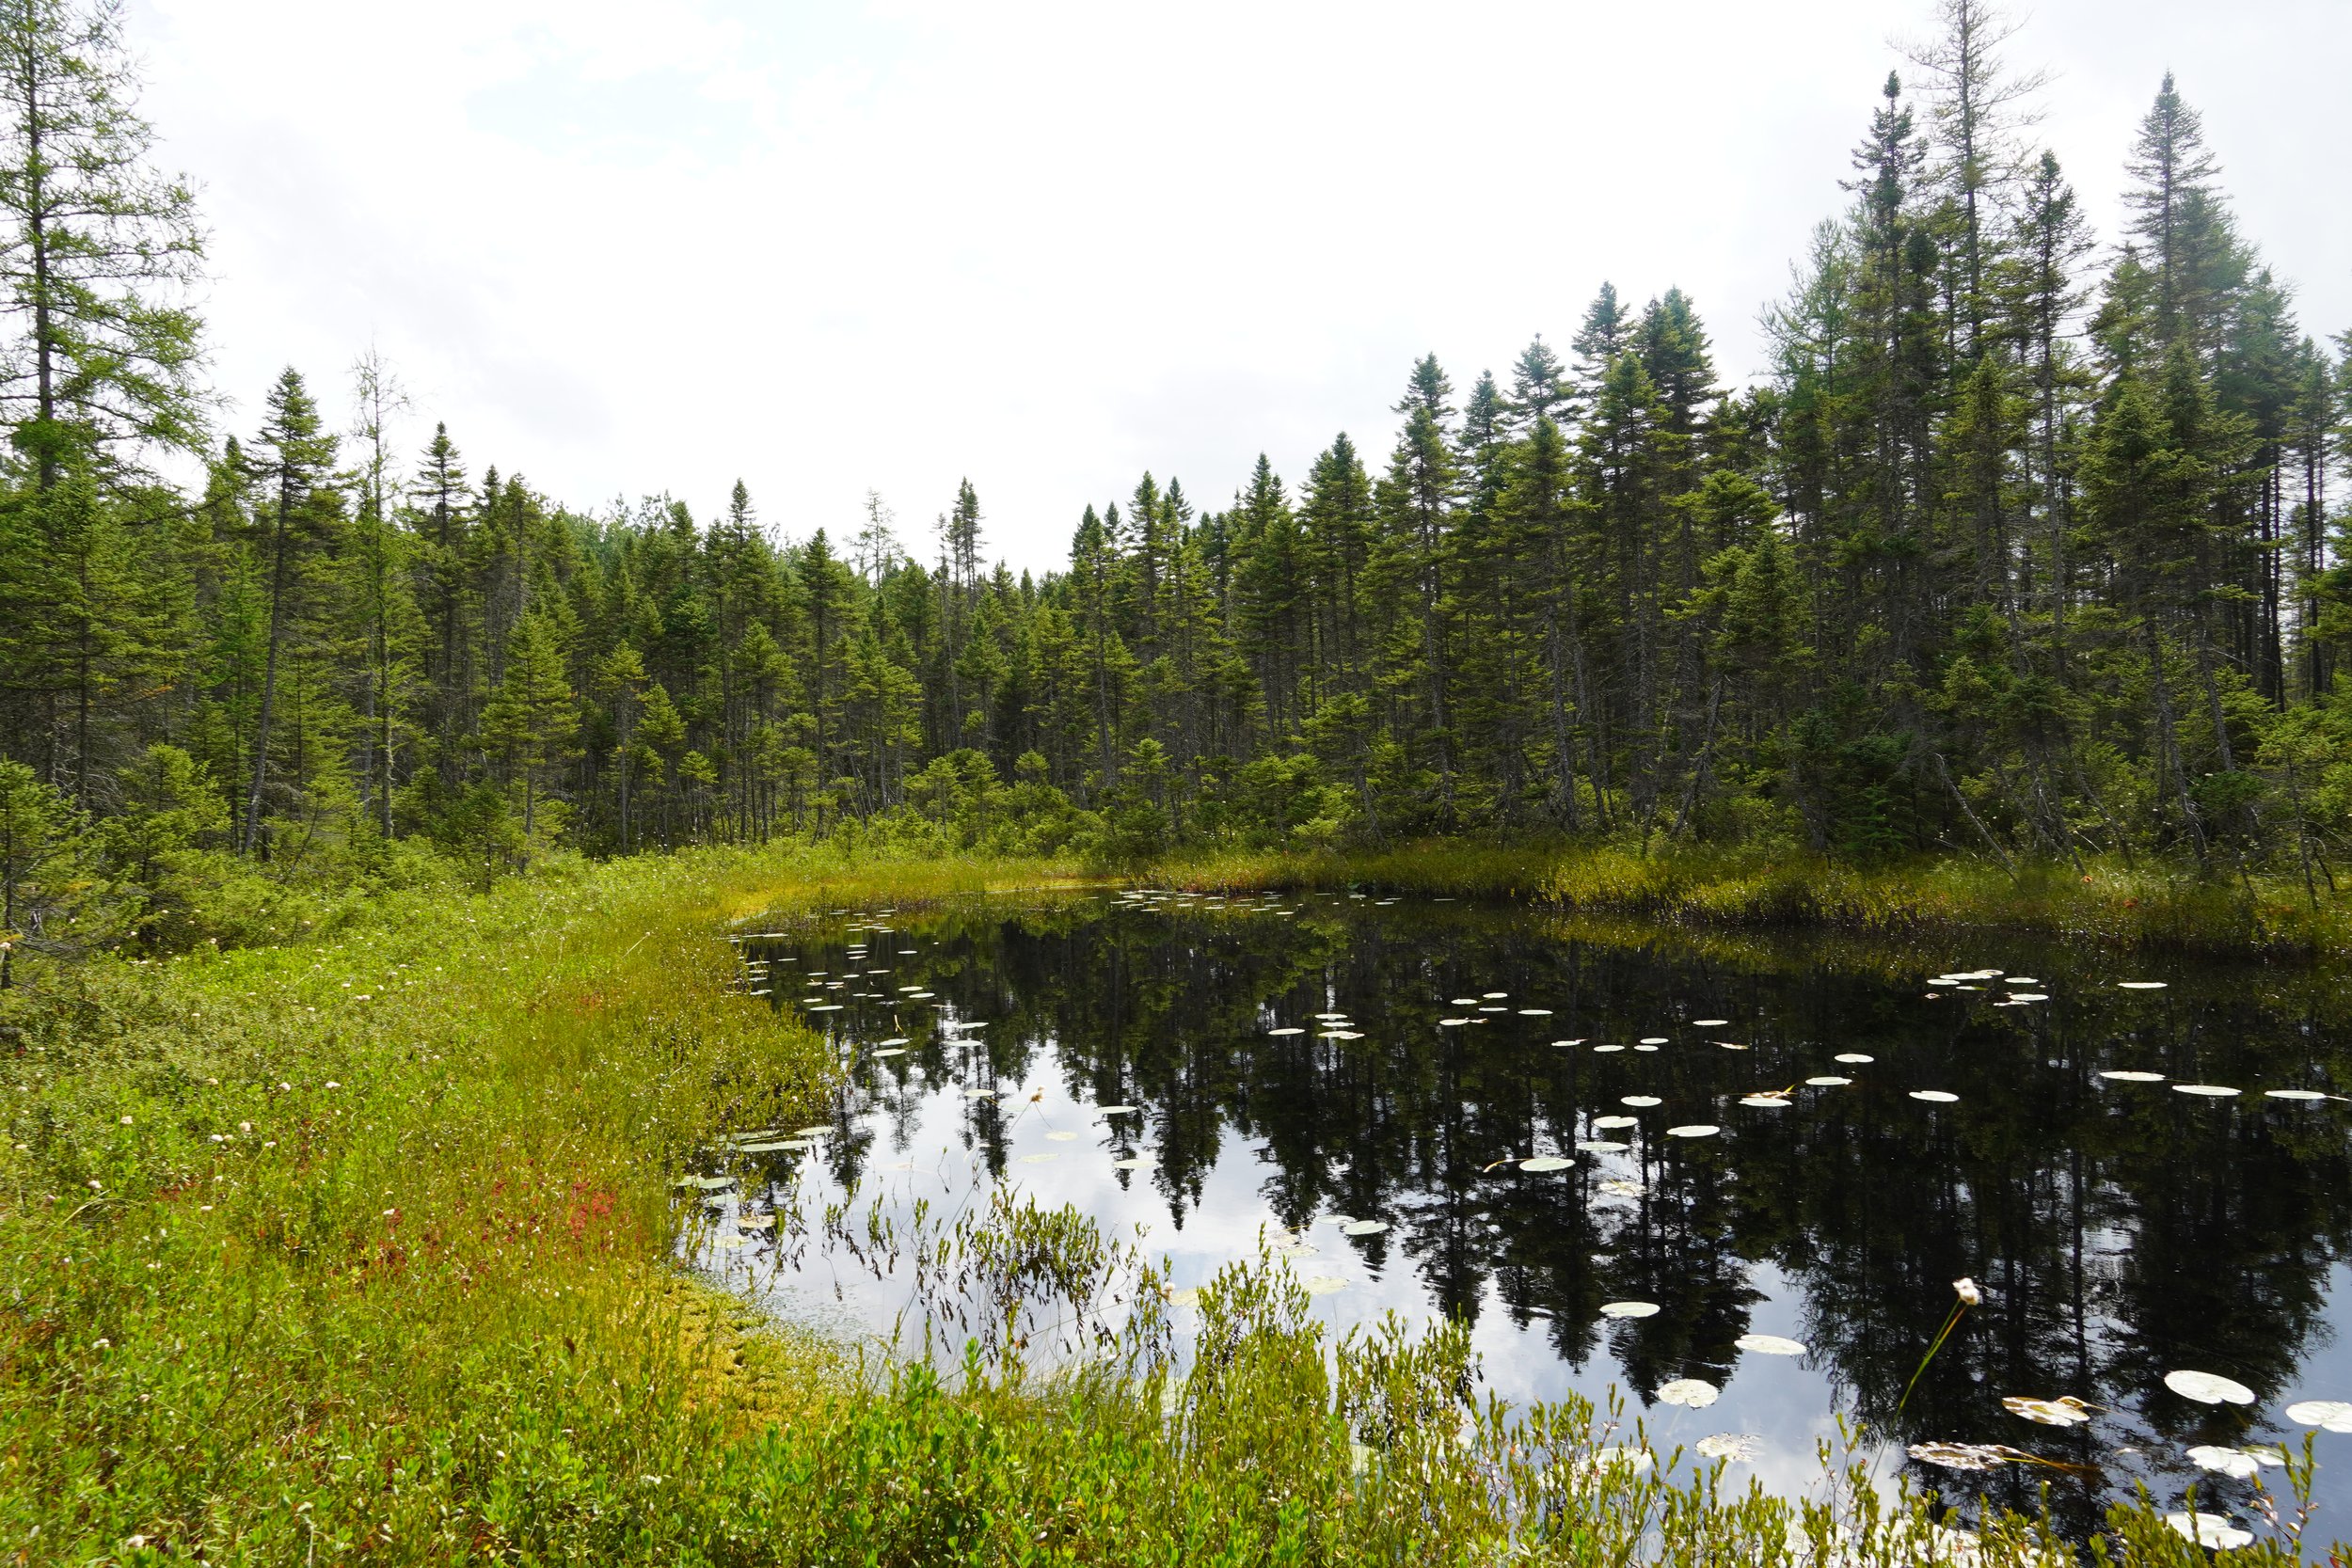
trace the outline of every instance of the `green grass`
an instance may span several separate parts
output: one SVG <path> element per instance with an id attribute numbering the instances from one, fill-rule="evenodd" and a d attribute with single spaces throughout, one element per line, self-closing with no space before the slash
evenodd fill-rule
<path id="1" fill-rule="evenodd" d="M 2098 860 L 2082 866 L 2028 863 L 2010 870 L 1990 861 L 1954 857 L 1863 865 L 1793 851 L 1654 847 L 1645 853 L 1622 847 L 1548 843 L 1501 845 L 1440 840 L 1381 850 L 1303 854 L 1241 851 L 1176 858 L 1137 879 L 1199 889 L 1234 892 L 1283 887 L 1364 887 L 1416 894 L 1525 901 L 1568 911 L 1714 927 L 1799 927 L 1881 937 L 1915 937 L 1972 929 L 2011 929 L 2078 942 L 2217 953 L 2306 954 L 2352 951 L 2352 917 L 2328 886 L 2309 893 L 2298 879 L 2204 876 L 2177 865 Z"/>
<path id="2" fill-rule="evenodd" d="M 1717 1473 L 1594 1465 L 1594 1446 L 1639 1440 L 1581 1408 L 1469 1409 L 1455 1396 L 1468 1349 L 1458 1332 L 1329 1345 L 1290 1287 L 1239 1268 L 1205 1297 L 1201 1336 L 1181 1362 L 1141 1338 L 1119 1366 L 1051 1378 L 993 1358 L 949 1374 L 862 1365 L 842 1347 L 766 1323 L 671 1264 L 681 1217 L 668 1186 L 684 1162 L 731 1131 L 799 1120 L 819 1107 L 833 1069 L 819 1040 L 732 990 L 723 927 L 747 916 L 1074 881 L 1057 863 L 930 859 L 896 864 L 823 848 L 569 865 L 477 895 L 453 886 L 397 892 L 285 945 L 50 970 L 0 1003 L 8 1148 L 0 1183 L 0 1558 L 20 1562 L 1775 1562 L 1847 1542 L 1856 1562 L 1915 1560 L 1931 1537 L 1925 1511 L 1830 1478 L 1812 1502 L 1720 1492 Z M 2134 1562 L 2200 1559 L 2143 1513 L 2119 1516 L 2118 1550 Z M 1989 1533 L 1987 1561 L 2026 1561 L 2049 1545 L 2014 1522 Z"/>

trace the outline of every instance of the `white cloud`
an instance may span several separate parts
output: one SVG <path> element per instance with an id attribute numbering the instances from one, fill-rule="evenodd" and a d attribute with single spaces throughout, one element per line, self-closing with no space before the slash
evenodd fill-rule
<path id="1" fill-rule="evenodd" d="M 1756 320 L 1837 188 L 1906 15 L 1877 3 L 1621 5 L 975 6 L 934 0 L 812 5 L 421 0 L 403 7 L 295 5 L 287 0 L 138 0 L 131 19 L 168 157 L 198 179 L 216 245 L 211 314 L 219 383 L 246 410 L 284 362 L 328 387 L 373 339 L 480 467 L 495 462 L 578 506 L 665 488 L 709 511 L 739 474 L 786 533 L 851 527 L 866 488 L 882 489 L 911 531 L 975 480 L 996 549 L 1029 566 L 1055 562 L 1083 504 L 1123 495 L 1145 466 L 1210 502 L 1231 492 L 1263 447 L 1293 481 L 1339 428 L 1377 455 L 1410 358 L 1434 348 L 1462 387 L 1540 332 L 1562 342 L 1604 277 L 1637 301 L 1676 283 L 1697 298 L 1730 375 L 1756 368 Z M 2201 110 L 2249 232 L 2301 288 L 2311 330 L 2352 325 L 2352 218 L 2331 199 L 2333 63 L 2352 49 L 2352 8 L 2312 3 L 2228 15 L 2190 0 L 2049 4 L 2012 45 L 2017 63 L 2058 70 L 2044 131 L 2110 230 L 2123 148 L 2166 64 Z"/>

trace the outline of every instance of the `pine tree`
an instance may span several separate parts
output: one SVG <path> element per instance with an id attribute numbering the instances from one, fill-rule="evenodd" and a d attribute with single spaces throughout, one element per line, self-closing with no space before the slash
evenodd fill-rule
<path id="1" fill-rule="evenodd" d="M 484 741 L 501 755 L 522 791 L 522 834 L 526 845 L 537 842 L 540 804 L 550 772 L 567 752 L 578 728 L 578 715 L 556 633 L 547 615 L 528 615 L 513 634 L 503 677 L 483 714 Z"/>
<path id="2" fill-rule="evenodd" d="M 104 0 L 9 0 L 0 10 L 0 293 L 9 339 L 0 356 L 0 403 L 18 450 L 29 455 L 40 489 L 54 488 L 77 452 L 103 475 L 135 463 L 143 448 L 192 451 L 202 441 L 202 403 L 196 381 L 199 322 L 187 300 L 201 266 L 202 242 L 186 185 L 151 168 L 152 131 L 135 111 L 136 87 L 116 6 Z"/>
<path id="3" fill-rule="evenodd" d="M 267 624 L 264 661 L 248 769 L 250 783 L 243 813 L 238 847 L 246 854 L 259 854 L 263 847 L 261 830 L 281 664 L 286 644 L 309 609 L 308 564 L 312 555 L 329 546 L 340 520 L 341 499 L 331 479 L 337 442 L 324 430 L 319 412 L 298 372 L 289 367 L 272 387 L 250 472 L 257 490 L 257 526 L 266 575 Z"/>
<path id="4" fill-rule="evenodd" d="M 2147 329 L 2158 354 L 2185 337 L 2201 356 L 2215 348 L 2229 296 L 2242 280 L 2246 265 L 2228 210 L 2214 182 L 2218 168 L 2205 144 L 2201 116 L 2182 99 L 2169 71 L 2139 128 L 2126 170 L 2136 183 L 2124 193 L 2125 205 L 2133 214 L 2129 229 L 2147 262 L 2153 290 Z"/>

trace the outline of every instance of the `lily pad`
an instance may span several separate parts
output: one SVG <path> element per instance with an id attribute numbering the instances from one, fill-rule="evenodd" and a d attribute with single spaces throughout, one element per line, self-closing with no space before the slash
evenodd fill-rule
<path id="1" fill-rule="evenodd" d="M 1044 1134 L 1049 1141 L 1063 1142 L 1073 1141 L 1080 1135 L 1073 1131 L 1062 1130 L 1050 1132 Z"/>
<path id="2" fill-rule="evenodd" d="M 1639 1117 L 1618 1115 L 1611 1115 L 1593 1118 L 1592 1124 L 1594 1128 L 1603 1130 L 1631 1128 L 1639 1125 Z"/>
<path id="3" fill-rule="evenodd" d="M 1518 1016 L 1527 1017 L 1546 1017 L 1552 1016 L 1552 1010 L 1546 1008 L 1522 1008 L 1518 1010 Z"/>
<path id="4" fill-rule="evenodd" d="M 906 1052 L 901 1048 L 880 1048 L 871 1053 L 874 1059 L 886 1059 L 904 1055 Z"/>
<path id="5" fill-rule="evenodd" d="M 1738 1462 L 1752 1460 L 1760 1449 L 1761 1441 L 1755 1433 L 1713 1433 L 1699 1439 L 1694 1445 L 1695 1450 L 1704 1458 Z"/>
<path id="6" fill-rule="evenodd" d="M 1761 1093 L 1742 1097 L 1739 1102 L 1743 1106 L 1755 1108 L 1786 1108 L 1791 1103 L 1785 1095 Z"/>
<path id="7" fill-rule="evenodd" d="M 1807 1078 L 1804 1082 L 1809 1085 L 1827 1087 L 1851 1085 L 1852 1079 L 1833 1075 L 1820 1075 Z"/>
<path id="8" fill-rule="evenodd" d="M 1341 1226 L 1342 1233 L 1348 1236 L 1368 1236 L 1385 1232 L 1391 1228 L 1389 1222 L 1373 1219 L 1349 1220 Z"/>
<path id="9" fill-rule="evenodd" d="M 2241 1383 L 2215 1373 L 2196 1370 L 2175 1370 L 2166 1374 L 2163 1380 L 2168 1387 L 2185 1398 L 2208 1404 L 2251 1404 L 2255 1398 L 2253 1391 Z"/>
<path id="10" fill-rule="evenodd" d="M 2054 1400 L 2026 1396 L 2010 1396 L 2003 1399 L 2003 1406 L 2012 1414 L 2038 1424 L 2060 1427 L 2069 1427 L 2085 1423 L 2091 1419 L 2091 1414 L 2082 1401 L 2072 1396 L 2064 1396 Z"/>
<path id="11" fill-rule="evenodd" d="M 2327 1100 L 2328 1096 L 2318 1091 L 2290 1088 L 2286 1089 L 2270 1089 L 2264 1091 L 2266 1098 L 2300 1101 L 2314 1101 Z"/>
<path id="12" fill-rule="evenodd" d="M 1907 1450 L 1912 1458 L 1922 1463 L 1965 1471 L 1985 1471 L 2027 1456 L 2020 1450 L 1999 1444 L 1967 1444 L 1953 1442 L 1926 1442 L 1911 1445 Z"/>
<path id="13" fill-rule="evenodd" d="M 1667 1037 L 1646 1037 L 1639 1039 L 1638 1044 L 1654 1046 L 1662 1045 L 1670 1042 Z"/>
<path id="14" fill-rule="evenodd" d="M 2144 990 L 2166 989 L 2168 982 L 2138 981 L 2137 982 L 2117 982 L 2119 989 Z"/>
<path id="15" fill-rule="evenodd" d="M 2134 1069 L 2102 1070 L 2098 1075 L 2106 1079 L 2121 1082 L 2146 1083 L 2164 1082 L 2165 1074 Z"/>
<path id="16" fill-rule="evenodd" d="M 1706 1019 L 1692 1021 L 1692 1027 L 1699 1028 L 1720 1028 L 1728 1026 L 1729 1021 L 1723 1019 Z"/>
<path id="17" fill-rule="evenodd" d="M 1329 1275 L 1315 1275 L 1305 1278 L 1302 1283 L 1308 1293 L 1311 1296 L 1329 1294 L 1347 1288 L 1349 1282 L 1344 1278 Z"/>
<path id="18" fill-rule="evenodd" d="M 1057 1160 L 1060 1156 L 1055 1152 L 1041 1152 L 1020 1157 L 1020 1164 L 1041 1164 Z"/>
<path id="19" fill-rule="evenodd" d="M 741 1152 L 749 1154 L 770 1153 L 789 1150 L 804 1150 L 807 1146 L 804 1140 L 771 1141 L 739 1146 Z"/>
<path id="20" fill-rule="evenodd" d="M 1475 1022 L 1469 1017 L 1453 1017 L 1443 1018 L 1438 1021 L 1439 1025 L 1445 1027 L 1453 1027 L 1466 1025 Z"/>
<path id="21" fill-rule="evenodd" d="M 1645 1319 L 1658 1314 L 1661 1309 L 1658 1304 L 1640 1301 L 1613 1301 L 1602 1305 L 1598 1310 L 1603 1317 L 1613 1319 Z"/>
<path id="22" fill-rule="evenodd" d="M 1622 1053 L 1626 1048 L 1620 1044 L 1600 1044 L 1594 1047 L 1596 1053 Z"/>
<path id="23" fill-rule="evenodd" d="M 2328 1431 L 2342 1433 L 2352 1432 L 2352 1402 L 2316 1400 L 2300 1402 L 2286 1406 L 2285 1413 L 2288 1418 L 2303 1425 L 2319 1427 Z"/>
<path id="24" fill-rule="evenodd" d="M 1719 1134 L 1722 1128 L 1713 1124 L 1686 1124 L 1667 1128 L 1665 1132 L 1668 1136 L 1683 1138 L 1699 1138 Z"/>
<path id="25" fill-rule="evenodd" d="M 1872 1055 L 1855 1053 L 1837 1053 L 1834 1058 L 1836 1063 L 1848 1065 L 1866 1065 L 1873 1063 L 1876 1059 Z"/>
<path id="26" fill-rule="evenodd" d="M 1601 1180 L 1597 1185 L 1599 1191 L 1612 1196 L 1630 1197 L 1641 1197 L 1648 1189 L 1639 1180 L 1621 1178 L 1613 1178 Z"/>
<path id="27" fill-rule="evenodd" d="M 1554 1156 L 1539 1156 L 1518 1162 L 1521 1171 L 1532 1173 L 1547 1173 L 1568 1168 L 1573 1164 L 1573 1161 Z"/>
<path id="28" fill-rule="evenodd" d="M 1307 1031 L 1302 1027 L 1279 1027 L 1271 1029 L 1266 1032 L 1270 1037 L 1292 1037 L 1304 1035 Z"/>
<path id="29" fill-rule="evenodd" d="M 2249 1480 L 2257 1476 L 2265 1460 L 2276 1462 L 2267 1451 L 2213 1445 L 2199 1445 L 2188 1449 L 2185 1455 L 2201 1469 L 2239 1480 Z"/>
<path id="30" fill-rule="evenodd" d="M 1137 1114 L 1138 1107 L 1120 1103 L 1120 1105 L 1101 1106 L 1097 1108 L 1097 1114 L 1104 1117 Z"/>
<path id="31" fill-rule="evenodd" d="M 1656 1096 L 1641 1095 L 1621 1096 L 1620 1103 L 1632 1107 L 1641 1108 L 1655 1107 L 1662 1103 L 1661 1099 Z"/>
<path id="32" fill-rule="evenodd" d="M 1178 1307 L 1197 1307 L 1201 1293 L 1200 1288 L 1183 1288 L 1168 1292 L 1168 1299 L 1170 1305 Z"/>
<path id="33" fill-rule="evenodd" d="M 1607 1140 L 1585 1140 L 1578 1142 L 1575 1146 L 1580 1151 L 1593 1153 L 1613 1153 L 1626 1151 L 1630 1146 L 1622 1142 Z"/>
<path id="34" fill-rule="evenodd" d="M 1740 1336 L 1735 1341 L 1736 1347 L 1743 1351 L 1760 1354 L 1794 1356 L 1808 1354 L 1808 1347 L 1803 1343 L 1788 1338 L 1767 1334 L 1751 1333 Z"/>
<path id="35" fill-rule="evenodd" d="M 1721 1394 L 1718 1386 L 1702 1379 L 1686 1378 L 1671 1381 L 1657 1389 L 1657 1399 L 1663 1403 L 1688 1408 L 1704 1408 L 1715 1402 Z"/>
<path id="36" fill-rule="evenodd" d="M 2230 1098 L 2238 1096 L 2242 1091 L 2233 1086 L 2195 1084 L 2175 1084 L 2171 1086 L 2175 1092 L 2211 1098 Z"/>
<path id="37" fill-rule="evenodd" d="M 2199 1512 L 2173 1512 L 2163 1516 L 2165 1524 L 2184 1538 L 2198 1545 L 2217 1550 L 2236 1549 L 2250 1544 L 2253 1539 L 2251 1532 L 2237 1527 L 2226 1516 Z"/>
<path id="38" fill-rule="evenodd" d="M 1111 1162 L 1113 1168 L 1123 1169 L 1142 1169 L 1155 1167 L 1159 1162 L 1155 1156 L 1146 1155 L 1136 1155 Z"/>
<path id="39" fill-rule="evenodd" d="M 1916 1101 L 1937 1103 L 1947 1103 L 1957 1102 L 1960 1097 L 1947 1091 L 1934 1090 L 1915 1090 L 1910 1092 L 1909 1097 Z"/>

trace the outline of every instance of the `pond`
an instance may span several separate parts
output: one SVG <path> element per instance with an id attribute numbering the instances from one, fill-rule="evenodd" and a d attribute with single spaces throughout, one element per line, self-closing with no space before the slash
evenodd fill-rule
<path id="1" fill-rule="evenodd" d="M 2296 967 L 2202 967 L 1988 935 L 1952 952 L 1585 927 L 1525 909 L 1333 894 L 1228 898 L 1128 894 L 983 899 L 910 914 L 866 911 L 738 938 L 746 987 L 826 1032 L 848 1065 L 830 1127 L 751 1144 L 751 1177 L 713 1196 L 722 1217 L 783 1200 L 952 1208 L 991 1180 L 1078 1210 L 1167 1260 L 1178 1301 L 1231 1262 L 1276 1246 L 1336 1332 L 1395 1313 L 1468 1320 L 1485 1387 L 1512 1401 L 1618 1395 L 1661 1447 L 1727 1435 L 1769 1485 L 1804 1488 L 1840 1418 L 1893 1443 L 1879 1457 L 1948 1500 L 2031 1507 L 2041 1485 L 2074 1532 L 2140 1482 L 2167 1508 L 2194 1481 L 2201 1509 L 2245 1513 L 2252 1483 L 2217 1470 L 2261 1463 L 2210 1452 L 2304 1440 L 2288 1405 L 2352 1398 L 2344 1252 L 2352 1214 L 2343 988 Z M 876 1331 L 907 1301 L 904 1285 L 765 1235 L 694 1242 L 780 1312 Z M 2352 1528 L 2352 1436 L 2318 1433 L 2320 1532 Z M 1916 1443 L 2003 1444 L 2075 1467 L 1956 1470 L 1905 1457 Z M 1983 1294 L 1907 1393 L 1965 1277 Z M 2013 1397 L 2082 1402 L 2039 1424 L 2003 1405 Z"/>

